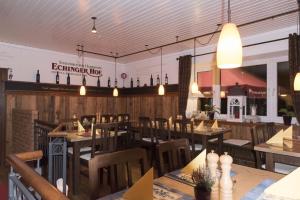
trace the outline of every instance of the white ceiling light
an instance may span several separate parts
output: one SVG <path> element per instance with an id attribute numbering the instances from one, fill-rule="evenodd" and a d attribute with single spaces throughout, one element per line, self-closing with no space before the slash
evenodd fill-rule
<path id="1" fill-rule="evenodd" d="M 81 96 L 85 96 L 86 94 L 86 86 L 85 88 L 86 83 L 84 75 L 82 73 L 83 78 L 81 87 L 80 88 L 80 94 Z M 81 51 L 82 55 L 81 53 L 82 59 L 82 66 L 84 69 L 84 48 L 82 44 L 81 47 Z"/>
<path id="2" fill-rule="evenodd" d="M 117 62 L 117 58 L 116 56 L 115 58 L 115 87 L 113 91 L 113 96 L 116 97 L 118 96 L 118 93 L 117 82 L 116 74 L 117 70 L 116 72 Z M 116 55 L 117 57 L 118 53 L 116 53 Z"/>
<path id="3" fill-rule="evenodd" d="M 231 15 L 230 4 L 230 0 L 228 0 L 228 23 L 224 24 L 219 39 L 217 47 L 217 64 L 218 68 L 224 69 L 233 68 L 237 68 L 241 66 L 242 64 L 242 44 L 239 32 L 237 26 L 233 23 L 231 23 Z"/>

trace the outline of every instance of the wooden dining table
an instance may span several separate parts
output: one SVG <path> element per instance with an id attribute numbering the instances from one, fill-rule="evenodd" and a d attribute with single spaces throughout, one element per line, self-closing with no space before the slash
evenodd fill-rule
<path id="1" fill-rule="evenodd" d="M 272 180 L 275 182 L 285 176 L 284 175 L 254 168 L 233 164 L 232 167 L 232 171 L 236 174 L 232 178 L 234 182 L 233 189 L 233 200 L 238 200 L 245 196 L 248 192 L 257 186 L 265 180 Z M 164 185 L 171 189 L 175 189 L 181 193 L 181 194 L 185 194 L 194 199 L 194 189 L 191 185 L 181 182 L 183 181 L 178 181 L 167 176 L 163 176 L 153 181 L 155 182 Z M 115 193 L 99 199 L 100 200 L 105 200 L 122 199 L 122 194 L 126 191 L 120 191 L 122 192 Z M 220 198 L 212 195 L 212 199 L 218 199 Z M 184 197 L 180 199 L 185 199 Z"/>
<path id="2" fill-rule="evenodd" d="M 90 147 L 92 144 L 92 136 L 86 135 L 82 132 L 75 131 L 67 132 L 62 132 L 56 131 L 58 132 L 51 132 L 47 135 L 50 137 L 63 137 L 67 140 L 68 146 L 73 148 L 73 154 L 70 154 L 72 161 L 72 165 L 70 166 L 72 169 L 71 181 L 72 185 L 72 192 L 74 195 L 78 194 L 80 177 L 80 149 L 86 147 Z M 127 131 L 119 131 L 117 136 L 120 136 L 127 133 Z M 100 137 L 98 134 L 95 139 L 99 139 Z"/>
<path id="3" fill-rule="evenodd" d="M 214 128 L 207 127 L 203 130 L 197 130 L 196 128 L 193 130 L 194 134 L 194 139 L 197 141 L 201 140 L 202 142 L 202 148 L 207 150 L 208 142 L 213 139 L 217 139 L 217 151 L 220 156 L 223 152 L 223 144 L 224 134 L 230 132 L 231 130 L 231 128 L 224 127 Z M 187 128 L 187 132 L 188 134 L 192 134 L 192 132 L 190 128 Z M 173 127 L 169 129 L 172 131 L 174 131 L 174 127 Z M 188 136 L 189 138 L 189 135 Z"/>
<path id="4" fill-rule="evenodd" d="M 299 146 L 292 148 L 288 148 L 284 146 L 281 147 L 272 145 L 270 144 L 262 143 L 254 146 L 254 150 L 266 153 L 266 169 L 270 171 L 274 172 L 275 168 L 275 162 L 279 162 L 293 165 L 300 166 L 300 146 Z"/>

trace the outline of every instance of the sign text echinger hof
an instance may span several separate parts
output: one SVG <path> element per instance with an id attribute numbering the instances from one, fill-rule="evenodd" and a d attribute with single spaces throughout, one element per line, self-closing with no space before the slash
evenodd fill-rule
<path id="1" fill-rule="evenodd" d="M 52 72 L 57 72 L 64 74 L 76 75 L 81 76 L 83 73 L 83 75 L 87 75 L 95 77 L 101 77 L 102 75 L 102 67 L 95 66 L 87 64 L 82 65 L 82 64 L 75 63 L 62 61 L 57 62 L 59 63 L 52 62 Z"/>

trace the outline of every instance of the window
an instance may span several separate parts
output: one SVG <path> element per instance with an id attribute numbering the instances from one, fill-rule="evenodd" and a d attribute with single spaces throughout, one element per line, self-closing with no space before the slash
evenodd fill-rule
<path id="1" fill-rule="evenodd" d="M 203 97 L 199 98 L 198 101 L 198 110 L 204 111 L 205 109 L 205 104 L 212 105 L 213 98 L 212 87 L 212 71 L 204 71 L 202 72 L 198 72 L 197 75 L 197 81 L 199 89 L 203 95 Z"/>
<path id="2" fill-rule="evenodd" d="M 288 62 L 281 62 L 277 64 L 277 89 L 278 95 L 277 100 L 277 112 L 278 116 L 282 116 L 284 113 L 281 111 L 289 111 L 293 112 L 294 111 L 293 108 L 292 99 L 290 91 L 290 87 L 289 70 L 289 66 Z"/>
<path id="3" fill-rule="evenodd" d="M 267 94 L 266 90 L 267 86 L 267 65 L 257 65 L 255 66 L 251 66 L 243 67 L 232 69 L 222 69 L 221 72 L 221 114 L 227 114 L 227 103 L 228 89 L 236 85 L 237 84 L 243 87 L 246 92 L 247 111 L 247 115 L 251 115 L 251 106 L 256 107 L 256 114 L 262 116 L 266 116 L 267 112 Z"/>

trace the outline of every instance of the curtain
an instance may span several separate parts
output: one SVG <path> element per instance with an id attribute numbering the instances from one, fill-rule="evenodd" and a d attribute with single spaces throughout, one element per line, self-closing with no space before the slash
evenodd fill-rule
<path id="1" fill-rule="evenodd" d="M 290 87 L 293 103 L 295 114 L 296 117 L 298 122 L 300 122 L 300 92 L 295 92 L 294 89 L 294 79 L 297 72 L 300 72 L 300 36 L 295 33 L 289 35 L 289 69 L 290 83 Z"/>
<path id="2" fill-rule="evenodd" d="M 188 98 L 190 81 L 191 73 L 191 55 L 187 55 L 185 56 L 181 56 L 179 59 L 179 71 L 178 90 L 179 100 L 178 98 L 179 113 L 180 115 L 185 116 L 185 114 L 187 106 L 187 102 Z"/>

